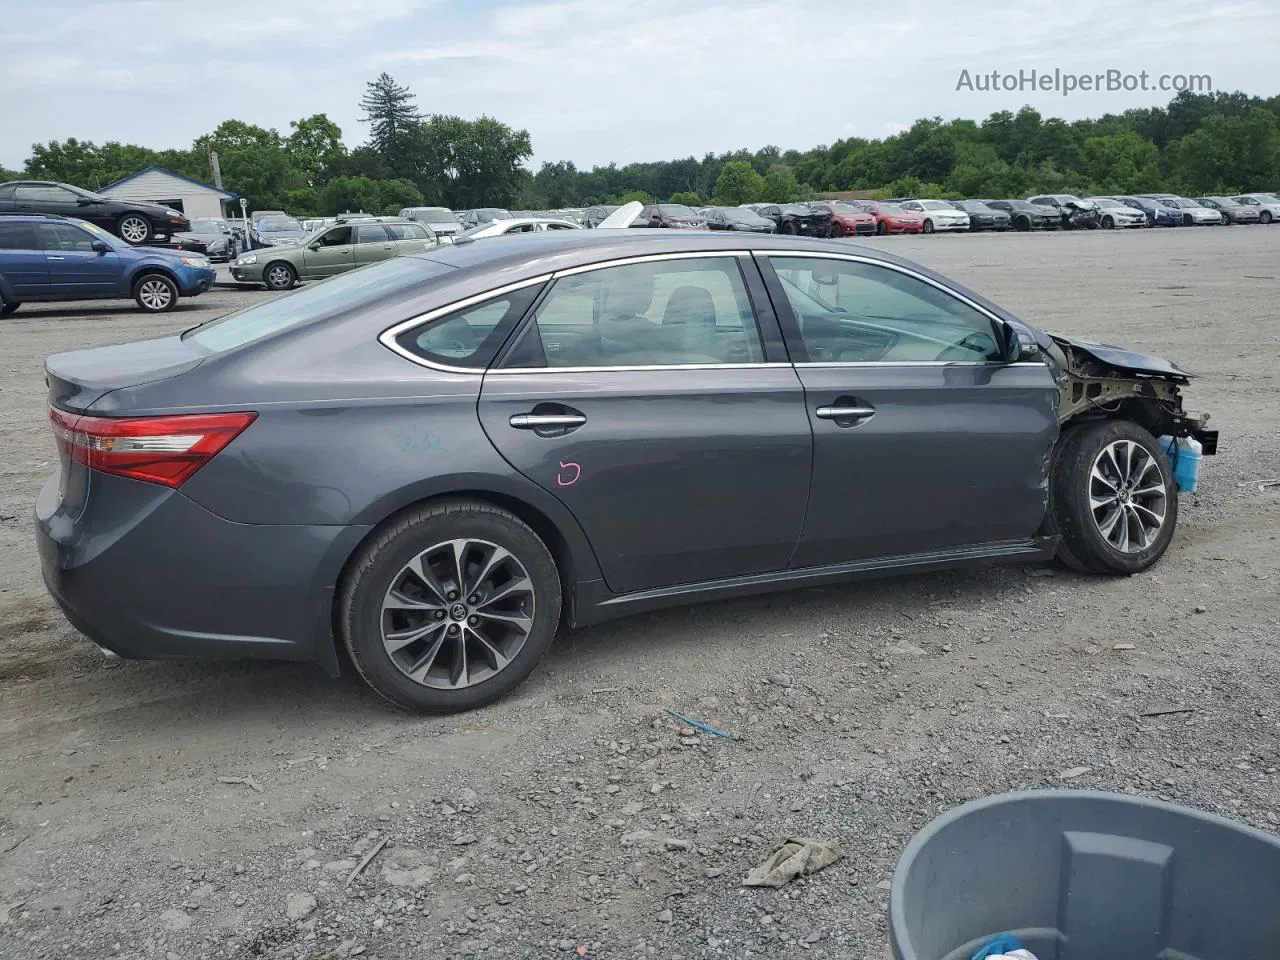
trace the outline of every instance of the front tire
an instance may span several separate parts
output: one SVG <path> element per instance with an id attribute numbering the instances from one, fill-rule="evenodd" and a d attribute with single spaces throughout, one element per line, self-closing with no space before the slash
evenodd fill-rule
<path id="1" fill-rule="evenodd" d="M 161 313 L 171 311 L 176 305 L 179 298 L 178 286 L 169 278 L 161 274 L 152 273 L 144 275 L 137 280 L 134 286 L 134 297 L 141 310 L 150 313 Z"/>
<path id="2" fill-rule="evenodd" d="M 504 696 L 530 674 L 555 636 L 562 606 L 560 577 L 552 554 L 534 531 L 512 513 L 484 501 L 442 501 L 416 508 L 375 534 L 353 559 L 339 594 L 338 615 L 341 637 L 359 674 L 380 696 L 406 709 L 439 714 L 479 708 Z"/>
<path id="3" fill-rule="evenodd" d="M 269 290 L 276 291 L 285 291 L 291 289 L 296 285 L 298 277 L 294 268 L 289 264 L 281 261 L 268 264 L 263 273 L 264 283 Z"/>
<path id="4" fill-rule="evenodd" d="M 117 234 L 127 243 L 134 246 L 145 244 L 151 240 L 154 235 L 151 223 L 147 218 L 137 214 L 124 214 L 117 222 Z"/>
<path id="5" fill-rule="evenodd" d="M 1115 223 L 1114 218 L 1108 215 L 1102 219 L 1102 227 L 1109 230 L 1115 228 Z"/>
<path id="6" fill-rule="evenodd" d="M 877 226 L 876 233 L 881 236 L 885 235 L 889 232 L 886 223 L 883 221 L 878 221 Z"/>
<path id="7" fill-rule="evenodd" d="M 1265 210 L 1260 213 L 1260 224 L 1270 224 L 1273 220 L 1273 216 L 1270 211 L 1265 211 Z"/>
<path id="8" fill-rule="evenodd" d="M 827 227 L 826 234 L 827 238 L 834 239 L 842 237 L 843 233 L 838 224 L 833 222 Z"/>
<path id="9" fill-rule="evenodd" d="M 927 234 L 931 234 L 935 232 L 935 225 L 931 218 L 925 218 L 923 225 L 923 232 Z"/>
<path id="10" fill-rule="evenodd" d="M 1165 453 L 1153 436 L 1138 424 L 1125 420 L 1089 421 L 1066 429 L 1060 438 L 1054 455 L 1050 484 L 1050 527 L 1060 535 L 1059 559 L 1077 571 L 1127 576 L 1148 569 L 1164 554 L 1176 528 L 1178 503 L 1173 471 Z"/>

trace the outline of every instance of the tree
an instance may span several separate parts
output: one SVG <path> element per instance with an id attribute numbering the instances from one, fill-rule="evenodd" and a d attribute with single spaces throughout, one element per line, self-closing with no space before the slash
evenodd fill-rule
<path id="1" fill-rule="evenodd" d="M 768 202 L 779 203 L 789 202 L 799 199 L 802 193 L 801 188 L 791 167 L 785 164 L 775 164 L 769 168 L 763 179 L 761 194 L 761 199 Z"/>
<path id="2" fill-rule="evenodd" d="M 641 190 L 634 190 L 624 193 L 612 202 L 622 205 L 635 201 L 639 201 L 643 204 L 650 204 L 654 202 L 653 196 L 645 191 Z"/>
<path id="3" fill-rule="evenodd" d="M 680 204 L 697 208 L 705 205 L 703 198 L 698 193 L 691 191 L 681 191 L 671 195 L 668 202 L 675 204 Z"/>
<path id="4" fill-rule="evenodd" d="M 423 118 L 414 103 L 415 97 L 408 88 L 397 84 L 389 74 L 382 72 L 377 79 L 366 84 L 366 91 L 359 104 L 363 112 L 362 120 L 370 125 L 370 144 L 398 174 L 411 175 L 413 171 L 412 154 L 416 132 Z"/>
<path id="5" fill-rule="evenodd" d="M 416 182 L 422 192 L 453 208 L 465 209 L 483 206 L 508 206 L 522 185 L 522 163 L 533 153 L 528 131 L 516 130 L 486 115 L 472 122 L 458 117 L 436 115 L 417 128 L 413 150 L 417 171 Z"/>
<path id="6" fill-rule="evenodd" d="M 315 185 L 330 166 L 345 153 L 341 129 L 322 113 L 303 119 L 289 122 L 292 130 L 285 145 L 290 164 L 294 171 L 310 184 Z"/>
<path id="7" fill-rule="evenodd" d="M 285 190 L 296 184 L 283 139 L 277 131 L 234 120 L 228 120 L 219 125 L 213 132 L 196 139 L 191 152 L 206 159 L 211 151 L 218 153 L 225 188 L 239 194 L 247 200 L 250 208 L 279 208 L 283 206 Z"/>
<path id="8" fill-rule="evenodd" d="M 385 215 L 396 215 L 402 208 L 424 205 L 424 197 L 415 184 L 411 181 L 399 179 L 393 179 L 378 182 L 379 193 L 378 212 Z"/>
<path id="9" fill-rule="evenodd" d="M 346 212 L 356 212 L 375 213 L 381 211 L 382 195 L 379 182 L 363 177 L 338 177 L 328 182 L 319 192 L 319 200 L 320 212 L 327 217 Z"/>
<path id="10" fill-rule="evenodd" d="M 724 164 L 715 182 L 714 193 L 717 204 L 732 206 L 767 200 L 765 177 L 761 176 L 748 160 L 734 160 Z"/>

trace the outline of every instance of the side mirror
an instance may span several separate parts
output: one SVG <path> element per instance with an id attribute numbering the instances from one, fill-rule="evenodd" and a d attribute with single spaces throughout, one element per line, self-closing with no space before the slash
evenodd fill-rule
<path id="1" fill-rule="evenodd" d="M 1032 334 L 1028 331 L 1009 323 L 1001 323 L 1000 328 L 1006 362 L 1011 363 L 1023 361 L 1034 361 L 1040 359 L 1041 353 L 1040 347 Z"/>
<path id="2" fill-rule="evenodd" d="M 99 240 L 93 240 L 91 243 L 91 250 L 100 254 L 104 254 L 110 251 L 110 247 L 106 242 Z"/>
<path id="3" fill-rule="evenodd" d="M 79 197 L 77 200 L 77 206 L 83 207 L 93 205 L 95 201 L 89 199 L 85 197 Z"/>

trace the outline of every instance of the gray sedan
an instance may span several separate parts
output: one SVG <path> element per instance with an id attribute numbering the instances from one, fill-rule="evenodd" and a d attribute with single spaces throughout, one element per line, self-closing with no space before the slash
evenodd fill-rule
<path id="1" fill-rule="evenodd" d="M 991 562 L 1062 561 L 1089 574 L 1136 574 L 1158 561 L 1175 533 L 1179 493 L 1162 438 L 1214 452 L 1217 435 L 1182 407 L 1189 375 L 1167 360 L 1046 334 L 928 268 L 849 242 L 723 233 L 639 229 L 545 233 L 449 246 L 377 263 L 172 336 L 51 356 L 46 364 L 52 425 L 62 456 L 36 503 L 37 540 L 47 587 L 75 626 L 103 647 L 128 657 L 253 657 L 315 661 L 334 673 L 347 660 L 381 696 L 414 710 L 453 711 L 481 706 L 511 690 L 531 672 L 561 624 L 581 625 L 670 605 L 882 575 Z"/>

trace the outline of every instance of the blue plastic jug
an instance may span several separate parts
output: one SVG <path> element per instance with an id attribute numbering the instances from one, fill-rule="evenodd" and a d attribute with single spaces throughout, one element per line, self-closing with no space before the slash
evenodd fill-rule
<path id="1" fill-rule="evenodd" d="M 1174 438 L 1170 436 L 1161 436 L 1159 441 L 1174 469 L 1174 480 L 1179 491 L 1194 493 L 1197 489 L 1202 456 L 1202 445 L 1193 437 Z"/>

